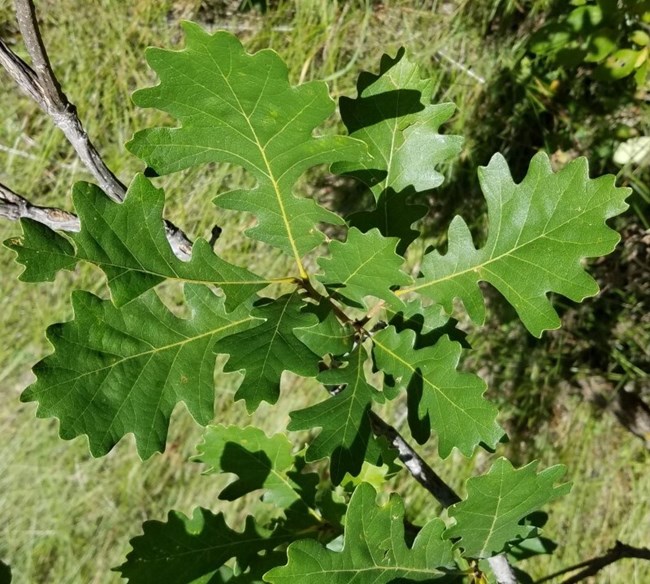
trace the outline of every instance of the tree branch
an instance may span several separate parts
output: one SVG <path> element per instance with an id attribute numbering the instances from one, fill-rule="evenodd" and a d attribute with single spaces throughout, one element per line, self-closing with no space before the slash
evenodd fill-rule
<path id="1" fill-rule="evenodd" d="M 69 102 L 53 72 L 50 61 L 44 46 L 40 32 L 34 6 L 32 0 L 15 0 L 15 7 L 17 19 L 22 36 L 28 52 L 32 60 L 36 74 L 41 84 L 44 93 L 52 102 L 58 104 L 63 110 Z"/>
<path id="2" fill-rule="evenodd" d="M 77 216 L 73 214 L 57 208 L 34 206 L 26 199 L 0 183 L 0 216 L 12 220 L 18 220 L 22 218 L 28 218 L 44 224 L 54 230 L 78 232 L 80 229 L 80 222 Z"/>
<path id="3" fill-rule="evenodd" d="M 75 150 L 80 159 L 93 175 L 104 192 L 112 199 L 118 202 L 124 199 L 126 188 L 113 174 L 103 161 L 84 129 L 76 113 L 76 108 L 63 92 L 53 71 L 43 43 L 32 0 L 14 0 L 18 24 L 27 50 L 33 63 L 32 75 L 37 79 L 38 96 L 34 97 L 33 92 L 28 92 L 61 130 Z M 21 78 L 14 76 L 14 80 L 24 89 Z M 20 59 L 15 54 L 13 59 Z"/>
<path id="4" fill-rule="evenodd" d="M 41 99 L 42 91 L 38 78 L 34 71 L 19 57 L 0 38 L 0 65 L 6 70 L 9 75 L 20 87 L 24 91 L 40 106 L 42 98 Z"/>
<path id="5" fill-rule="evenodd" d="M 0 64 L 24 92 L 34 100 L 64 134 L 83 163 L 109 198 L 116 202 L 122 202 L 126 193 L 126 188 L 106 165 L 85 131 L 74 106 L 63 92 L 50 64 L 37 21 L 33 0 L 14 0 L 18 24 L 28 52 L 35 68 L 32 68 L 10 49 L 7 44 L 0 40 Z M 181 260 L 188 260 L 191 254 L 192 243 L 180 228 L 165 220 L 167 237 L 174 252 Z M 5 217 L 12 218 L 15 208 L 9 216 L 7 207 L 5 206 Z M 31 209 L 41 209 L 28 204 Z"/>
<path id="6" fill-rule="evenodd" d="M 370 419 L 373 431 L 376 435 L 385 437 L 398 452 L 398 456 L 413 477 L 445 508 L 461 501 L 461 499 L 453 489 L 446 484 L 406 441 L 397 430 L 375 413 L 370 411 Z"/>
<path id="7" fill-rule="evenodd" d="M 0 217 L 15 221 L 24 218 L 29 218 L 44 224 L 54 230 L 77 232 L 80 231 L 80 222 L 78 216 L 59 208 L 36 206 L 24 197 L 16 193 L 4 184 L 0 183 Z M 175 255 L 180 259 L 186 261 L 191 258 L 191 243 L 187 238 L 184 233 L 168 221 L 164 219 L 164 224 L 168 241 Z"/>
<path id="8" fill-rule="evenodd" d="M 585 569 L 563 581 L 562 584 L 575 584 L 587 578 L 595 575 L 601 570 L 611 564 L 623 558 L 633 558 L 650 560 L 650 549 L 646 548 L 638 548 L 616 541 L 615 545 L 603 555 L 584 561 L 544 577 L 535 583 L 540 584 L 556 578 L 567 573 L 572 572 L 581 568 Z"/>

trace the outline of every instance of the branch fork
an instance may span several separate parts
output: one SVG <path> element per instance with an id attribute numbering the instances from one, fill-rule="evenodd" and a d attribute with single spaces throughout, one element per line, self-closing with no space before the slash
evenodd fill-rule
<path id="1" fill-rule="evenodd" d="M 75 105 L 67 98 L 52 68 L 42 38 L 36 16 L 33 0 L 15 0 L 16 15 L 20 31 L 33 64 L 33 68 L 17 55 L 5 42 L 0 39 L 0 64 L 21 89 L 46 113 L 57 127 L 62 131 L 82 162 L 108 197 L 115 202 L 123 202 L 127 188 L 110 170 L 93 144 L 79 119 Z M 27 217 L 43 223 L 54 229 L 69 231 L 78 231 L 78 220 L 75 216 L 60 209 L 38 207 L 0 183 L 0 216 L 14 220 Z M 179 259 L 187 261 L 191 255 L 192 242 L 181 229 L 166 220 L 165 224 L 168 242 Z"/>

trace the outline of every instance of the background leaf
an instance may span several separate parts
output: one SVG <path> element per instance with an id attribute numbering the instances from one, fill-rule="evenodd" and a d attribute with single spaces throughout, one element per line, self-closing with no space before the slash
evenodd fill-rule
<path id="1" fill-rule="evenodd" d="M 467 224 L 457 215 L 449 227 L 448 252 L 444 256 L 435 250 L 424 257 L 421 267 L 422 276 L 411 289 L 441 304 L 451 313 L 454 298 L 460 298 L 472 319 L 482 325 L 486 308 L 477 282 L 486 281 L 496 287 L 513 306 L 529 331 L 539 337 L 544 330 L 558 328 L 561 323 L 547 296 L 548 292 L 557 292 L 577 302 L 598 292 L 597 284 L 580 263 L 587 257 L 595 257 L 612 252 L 620 236 L 605 224 L 605 220 L 623 212 L 627 207 L 623 200 L 631 193 L 629 188 L 615 188 L 612 175 L 589 180 L 586 159 L 577 159 L 558 172 L 553 173 L 547 154 L 539 153 L 532 159 L 527 175 L 521 183 L 514 183 L 503 156 L 495 155 L 487 166 L 479 170 L 480 182 L 488 203 L 488 239 L 482 248 L 475 249 Z"/>
<path id="2" fill-rule="evenodd" d="M 84 433 L 88 436 L 90 450 L 94 456 L 103 456 L 128 432 L 134 433 L 139 455 L 144 458 L 164 449 L 171 413 L 178 402 L 183 401 L 194 418 L 205 426 L 214 415 L 214 344 L 217 339 L 233 331 L 246 329 L 254 320 L 243 307 L 229 314 L 225 311 L 224 300 L 202 285 L 185 285 L 185 297 L 192 314 L 190 320 L 179 319 L 170 312 L 152 290 L 120 309 L 88 292 L 76 291 L 72 297 L 75 320 L 50 326 L 46 335 L 56 351 L 33 367 L 38 380 L 23 392 L 21 401 L 39 401 L 38 417 L 59 417 L 61 438 L 69 439 Z"/>
<path id="3" fill-rule="evenodd" d="M 444 533 L 447 538 L 461 538 L 457 544 L 464 550 L 463 555 L 467 557 L 480 558 L 490 557 L 503 551 L 508 541 L 518 539 L 524 539 L 536 528 L 521 524 L 522 519 L 545 504 L 567 493 L 570 489 L 570 483 L 553 486 L 565 474 L 565 468 L 559 464 L 536 474 L 537 463 L 533 462 L 519 469 L 514 469 L 511 463 L 505 458 L 500 458 L 493 465 L 489 472 L 483 476 L 471 478 L 467 481 L 467 498 L 447 509 L 450 516 L 457 522 Z"/>

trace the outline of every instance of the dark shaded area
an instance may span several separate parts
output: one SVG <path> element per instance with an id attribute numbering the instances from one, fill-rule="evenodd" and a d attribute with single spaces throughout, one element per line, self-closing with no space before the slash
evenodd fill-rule
<path id="1" fill-rule="evenodd" d="M 0 584 L 10 584 L 12 580 L 12 576 L 10 567 L 6 564 L 0 560 Z"/>
<path id="2" fill-rule="evenodd" d="M 373 210 L 356 212 L 348 216 L 347 220 L 350 226 L 355 227 L 365 233 L 371 229 L 376 228 L 386 237 L 397 237 L 399 241 L 396 250 L 398 254 L 404 255 L 409 245 L 421 235 L 418 230 L 411 228 L 413 224 L 424 217 L 428 212 L 428 206 L 418 203 L 418 196 L 414 189 L 410 188 L 398 193 L 390 188 L 382 192 Z"/>
<path id="3" fill-rule="evenodd" d="M 219 495 L 219 499 L 231 501 L 235 500 L 246 494 L 262 488 L 271 471 L 273 464 L 264 451 L 252 452 L 234 442 L 228 442 L 224 448 L 220 462 L 223 472 L 237 474 L 239 478 L 227 486 Z M 241 463 L 246 460 L 246 464 Z"/>
<path id="4" fill-rule="evenodd" d="M 427 413 L 423 418 L 419 418 L 419 406 L 423 396 L 423 381 L 421 372 L 418 368 L 412 376 L 406 389 L 407 395 L 408 422 L 411 433 L 414 439 L 421 445 L 427 443 L 432 431 L 430 417 Z"/>
<path id="5" fill-rule="evenodd" d="M 401 47 L 393 58 L 387 54 L 382 54 L 379 65 L 379 70 L 376 74 L 369 71 L 360 71 L 357 81 L 357 92 L 360 94 L 389 70 L 402 59 L 405 54 L 405 48 Z"/>
<path id="6" fill-rule="evenodd" d="M 425 106 L 421 103 L 422 95 L 419 91 L 407 89 L 400 89 L 366 97 L 359 97 L 353 98 L 341 97 L 339 101 L 339 111 L 349 133 L 352 133 L 380 122 L 401 117 L 422 111 Z"/>

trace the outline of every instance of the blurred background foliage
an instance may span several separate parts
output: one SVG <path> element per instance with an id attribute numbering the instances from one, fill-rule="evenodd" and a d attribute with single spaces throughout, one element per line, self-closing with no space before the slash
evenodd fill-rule
<path id="1" fill-rule="evenodd" d="M 182 46 L 179 23 L 184 18 L 236 33 L 251 51 L 271 46 L 287 61 L 293 83 L 326 78 L 333 96 L 354 95 L 357 72 L 377 69 L 381 53 L 395 54 L 401 45 L 436 83 L 434 102 L 454 101 L 458 112 L 444 130 L 466 137 L 462 155 L 444 170 L 448 181 L 425 199 L 431 210 L 420 226 L 427 238 L 420 246 L 445 246 L 446 228 L 455 213 L 466 217 L 479 244 L 485 236 L 484 205 L 475 173 L 497 150 L 505 154 L 518 181 L 536 150 L 548 151 L 557 169 L 578 156 L 588 157 L 592 174 L 614 173 L 619 185 L 632 187 L 629 212 L 615 223 L 623 240 L 612 256 L 589 263 L 604 292 L 581 306 L 556 297 L 564 327 L 537 340 L 528 335 L 506 304 L 489 289 L 489 320 L 478 330 L 461 321 L 474 350 L 467 353 L 466 368 L 476 370 L 488 381 L 491 399 L 498 401 L 511 441 L 503 447 L 520 464 L 536 457 L 544 464 L 567 463 L 574 493 L 550 506 L 546 534 L 560 544 L 554 556 L 532 559 L 525 568 L 538 577 L 606 550 L 618 538 L 632 545 L 647 546 L 650 514 L 648 461 L 650 402 L 650 137 L 649 94 L 650 2 L 637 0 L 487 0 L 394 1 L 347 0 L 96 0 L 38 0 L 36 4 L 55 71 L 110 167 L 126 182 L 143 166 L 122 148 L 135 130 L 168 121 L 160 112 L 135 109 L 129 97 L 133 90 L 156 82 L 144 61 L 145 46 Z M 242 520 L 243 507 L 224 506 L 215 498 L 226 479 L 201 476 L 201 467 L 187 462 L 200 438 L 200 431 L 183 409 L 176 412 L 167 452 L 142 464 L 128 439 L 102 460 L 90 459 L 84 439 L 60 442 L 55 421 L 34 420 L 34 404 L 19 404 L 19 392 L 31 381 L 30 367 L 49 350 L 42 332 L 48 324 L 71 318 L 68 293 L 77 286 L 105 294 L 103 283 L 90 268 L 59 275 L 55 284 L 27 285 L 16 281 L 20 270 L 6 249 L 0 252 L 0 325 L 4 342 L 0 349 L 0 441 L 0 559 L 11 563 L 16 582 L 118 582 L 110 568 L 120 563 L 144 519 L 162 519 L 170 507 L 189 513 L 196 504 L 226 512 L 235 526 Z M 69 190 L 74 181 L 89 179 L 67 142 L 46 117 L 0 73 L 0 181 L 39 204 L 70 208 Z M 216 210 L 210 202 L 216 193 L 251 183 L 240 169 L 219 166 L 159 179 L 167 193 L 167 215 L 193 235 L 208 236 L 215 222 L 225 228 L 217 248 L 226 258 L 263 272 L 282 268 L 285 259 L 240 236 L 251 218 Z M 232 399 L 237 375 L 217 373 L 217 420 L 244 423 L 251 421 L 271 431 L 281 430 L 289 411 L 306 405 L 315 390 L 295 377 L 276 408 L 264 407 L 251 418 Z M 317 168 L 302 182 L 304 191 L 347 214 L 368 205 L 355 184 Z M 485 453 L 439 461 L 432 443 L 423 454 L 461 492 L 463 479 L 486 468 Z M 409 520 L 418 522 L 434 512 L 427 494 L 402 475 L 391 485 L 409 498 Z M 601 573 L 597 582 L 650 582 L 650 568 L 630 559 Z M 0 37 L 24 57 L 10 0 L 0 0 Z M 1 223 L 0 240 L 16 234 L 17 225 Z M 398 426 L 405 419 L 395 408 L 385 414 Z M 323 132 L 343 129 L 337 118 Z M 408 258 L 417 270 L 415 252 Z"/>

